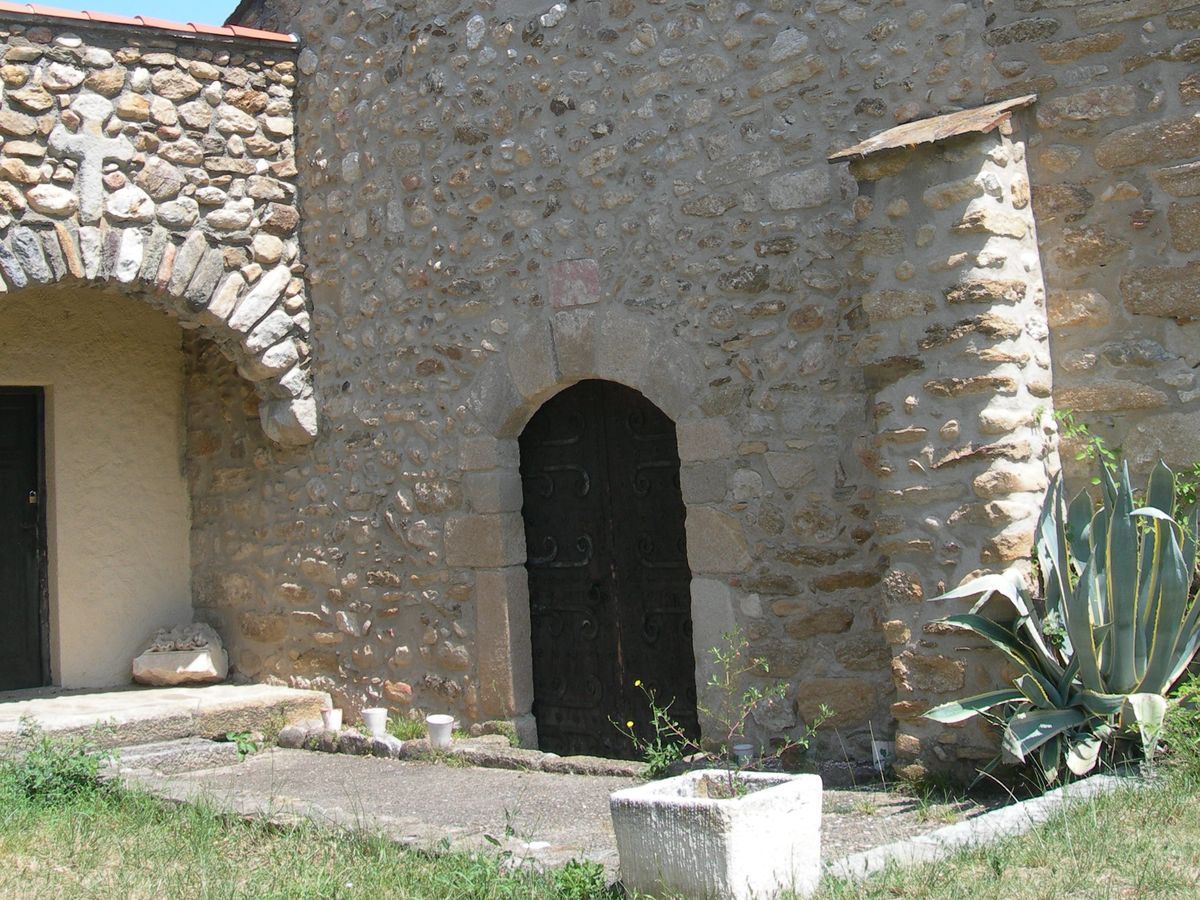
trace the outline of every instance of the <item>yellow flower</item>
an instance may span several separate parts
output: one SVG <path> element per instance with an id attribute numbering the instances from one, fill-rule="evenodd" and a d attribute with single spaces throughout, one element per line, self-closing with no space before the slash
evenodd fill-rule
<path id="1" fill-rule="evenodd" d="M 626 722 L 626 727 L 629 728 L 633 728 L 634 724 L 635 723 L 631 720 Z"/>
<path id="2" fill-rule="evenodd" d="M 636 679 L 634 683 L 635 688 L 636 687 L 640 687 L 642 683 L 640 679 Z"/>

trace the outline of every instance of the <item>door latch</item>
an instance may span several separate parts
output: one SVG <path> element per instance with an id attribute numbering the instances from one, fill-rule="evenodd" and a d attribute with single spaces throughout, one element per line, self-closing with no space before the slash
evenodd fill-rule
<path id="1" fill-rule="evenodd" d="M 35 489 L 34 491 L 29 491 L 27 501 L 29 505 L 37 505 L 39 502 L 39 497 L 38 493 Z"/>

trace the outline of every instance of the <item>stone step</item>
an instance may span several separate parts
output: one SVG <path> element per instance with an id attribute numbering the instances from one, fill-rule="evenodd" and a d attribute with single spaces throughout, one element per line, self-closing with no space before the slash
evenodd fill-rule
<path id="1" fill-rule="evenodd" d="M 328 693 L 265 685 L 236 685 L 223 684 L 200 687 L 130 688 L 93 692 L 36 691 L 5 694 L 0 700 L 0 747 L 12 742 L 20 732 L 23 720 L 31 720 L 50 735 L 88 736 L 104 747 L 123 747 L 194 737 L 221 737 L 230 732 L 253 731 L 275 733 L 291 723 L 319 718 L 321 708 L 331 705 Z"/>
<path id="2" fill-rule="evenodd" d="M 175 774 L 237 764 L 242 758 L 236 743 L 229 741 L 215 741 L 197 736 L 180 739 L 116 748 L 114 760 L 106 767 L 107 772 L 114 775 L 134 771 L 148 770 L 163 774 Z"/>

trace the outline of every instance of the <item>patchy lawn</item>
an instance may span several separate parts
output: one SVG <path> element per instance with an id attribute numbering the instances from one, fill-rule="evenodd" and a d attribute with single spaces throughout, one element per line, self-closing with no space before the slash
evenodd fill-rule
<path id="1" fill-rule="evenodd" d="M 278 827 L 224 818 L 202 806 L 174 806 L 143 795 L 116 790 L 81 796 L 55 805 L 32 802 L 0 788 L 0 896 L 85 898 L 168 897 L 580 898 L 606 895 L 601 868 L 576 864 L 546 875 L 508 870 L 501 857 L 448 854 L 433 857 L 403 849 L 392 843 L 305 825 Z"/>
<path id="2" fill-rule="evenodd" d="M 1200 897 L 1200 774 L 1166 771 L 1152 787 L 1128 789 L 1070 806 L 1035 831 L 931 865 L 885 871 L 863 884 L 826 883 L 818 896 L 822 899 L 924 897 L 981 900 L 985 898 L 1091 898 Z"/>
<path id="3" fill-rule="evenodd" d="M 0 896 L 43 897 L 255 897 L 568 898 L 619 897 L 596 865 L 576 864 L 545 874 L 515 868 L 500 854 L 421 854 L 382 840 L 305 824 L 277 826 L 225 817 L 202 805 L 173 805 L 132 791 L 94 788 L 87 757 L 45 742 L 18 767 L 0 768 Z M 888 870 L 863 884 L 825 882 L 820 899 L 928 897 L 939 898 L 1200 897 L 1200 765 L 1166 767 L 1153 784 L 1074 804 L 1031 833 L 920 868 Z"/>

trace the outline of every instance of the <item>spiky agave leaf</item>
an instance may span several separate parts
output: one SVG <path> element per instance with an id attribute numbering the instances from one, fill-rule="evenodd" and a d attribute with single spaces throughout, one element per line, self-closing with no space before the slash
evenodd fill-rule
<path id="1" fill-rule="evenodd" d="M 963 721 L 1003 704 L 1024 701 L 1026 696 L 1020 691 L 1015 689 L 1001 689 L 942 704 L 925 712 L 923 717 L 939 722 L 951 724 Z"/>
<path id="2" fill-rule="evenodd" d="M 1139 693 L 1130 695 L 1128 699 L 1142 742 L 1144 757 L 1149 760 L 1153 757 L 1164 723 L 1168 704 L 1166 698 L 1158 693 Z"/>
<path id="3" fill-rule="evenodd" d="M 1087 715 L 1078 708 L 1068 709 L 1037 709 L 1018 713 L 1010 719 L 1006 726 L 1002 740 L 1004 749 L 1019 760 L 1024 760 L 1026 756 L 1047 742 L 1067 731 L 1083 724 L 1087 719 Z"/>
<path id="4" fill-rule="evenodd" d="M 1076 776 L 1082 776 L 1093 770 L 1097 765 L 1103 742 L 1096 734 L 1088 734 L 1070 742 L 1066 760 L 1068 769 Z"/>

